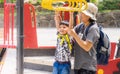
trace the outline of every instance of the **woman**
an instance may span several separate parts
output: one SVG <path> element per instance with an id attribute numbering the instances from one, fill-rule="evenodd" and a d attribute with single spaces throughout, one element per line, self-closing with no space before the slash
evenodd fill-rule
<path id="1" fill-rule="evenodd" d="M 81 19 L 80 18 L 81 24 L 77 25 L 72 31 L 72 29 L 68 29 L 68 34 L 72 36 L 73 37 L 75 41 L 74 43 L 75 55 L 74 70 L 75 74 L 96 74 L 97 66 L 96 54 L 96 50 L 94 49 L 99 38 L 99 32 L 98 27 L 96 21 L 96 16 L 98 9 L 93 3 L 88 3 L 88 8 L 80 13 L 79 15 Z M 87 34 L 86 36 L 86 30 L 89 26 L 90 27 Z"/>

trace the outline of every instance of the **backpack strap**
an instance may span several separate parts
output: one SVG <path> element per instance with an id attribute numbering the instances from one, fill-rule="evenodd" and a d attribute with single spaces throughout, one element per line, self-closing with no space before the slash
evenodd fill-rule
<path id="1" fill-rule="evenodd" d="M 100 38 L 102 42 L 102 45 L 107 49 L 109 49 L 110 45 L 109 46 L 110 42 L 110 40 L 107 46 L 104 45 L 104 41 L 103 38 L 106 37 L 108 38 L 106 39 L 109 39 L 108 35 L 102 31 L 102 27 L 100 25 L 99 28 Z M 101 37 L 102 37 L 102 38 L 101 39 Z"/>
<path id="2" fill-rule="evenodd" d="M 86 28 L 85 35 L 86 37 L 87 35 L 89 30 L 92 25 L 94 25 L 94 23 L 92 23 Z"/>
<path id="3" fill-rule="evenodd" d="M 86 37 L 87 35 L 89 30 L 92 25 L 94 25 L 94 23 L 90 23 L 90 25 L 86 28 L 85 35 Z M 93 47 L 93 49 L 97 54 L 95 47 Z M 89 55 L 92 56 L 92 54 L 93 53 L 89 52 Z"/>
<path id="4" fill-rule="evenodd" d="M 75 32 L 78 34 L 84 26 L 84 24 L 79 24 L 79 25 L 75 27 Z"/>

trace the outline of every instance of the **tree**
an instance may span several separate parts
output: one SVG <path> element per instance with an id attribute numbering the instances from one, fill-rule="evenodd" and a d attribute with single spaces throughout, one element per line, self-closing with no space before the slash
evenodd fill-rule
<path id="1" fill-rule="evenodd" d="M 4 2 L 4 0 L 0 0 L 0 4 Z"/>
<path id="2" fill-rule="evenodd" d="M 99 1 L 100 0 L 90 0 L 90 2 L 95 3 L 97 6 L 99 2 Z"/>

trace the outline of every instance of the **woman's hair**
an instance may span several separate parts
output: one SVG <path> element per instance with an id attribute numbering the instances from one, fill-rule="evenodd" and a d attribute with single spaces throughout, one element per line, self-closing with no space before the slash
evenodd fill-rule
<path id="1" fill-rule="evenodd" d="M 91 23 L 95 22 L 96 21 L 90 18 L 89 21 Z"/>

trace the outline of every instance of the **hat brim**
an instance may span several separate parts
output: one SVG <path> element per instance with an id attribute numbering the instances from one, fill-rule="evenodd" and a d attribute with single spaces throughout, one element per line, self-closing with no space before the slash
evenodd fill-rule
<path id="1" fill-rule="evenodd" d="M 91 18 L 91 19 L 96 20 L 96 17 L 87 11 L 85 10 L 81 12 L 83 13 Z"/>

